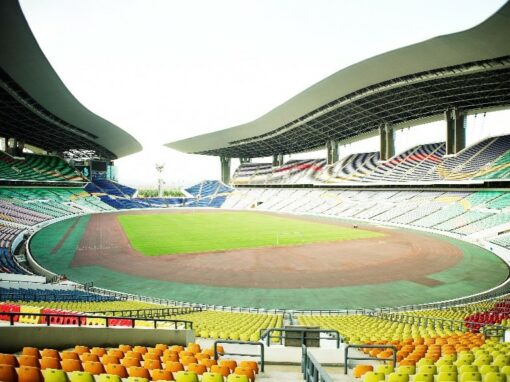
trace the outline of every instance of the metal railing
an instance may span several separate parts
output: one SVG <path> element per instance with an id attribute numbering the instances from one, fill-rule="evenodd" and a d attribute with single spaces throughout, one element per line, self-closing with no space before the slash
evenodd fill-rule
<path id="1" fill-rule="evenodd" d="M 58 326 L 62 325 L 69 326 L 101 326 L 99 325 L 87 325 L 87 319 L 104 320 L 105 327 L 115 326 L 116 328 L 127 327 L 126 325 L 115 325 L 116 321 L 118 324 L 120 319 L 131 325 L 131 329 L 135 327 L 137 321 L 152 322 L 154 330 L 158 328 L 158 323 L 174 323 L 174 329 L 179 329 L 181 325 L 185 329 L 193 329 L 193 322 L 186 320 L 163 319 L 151 318 L 134 318 L 107 316 L 84 314 L 67 314 L 52 313 L 8 312 L 0 312 L 0 317 L 9 317 L 4 321 L 9 321 L 10 326 L 14 326 L 18 321 L 19 317 L 40 317 L 44 319 L 42 323 L 33 323 L 33 325 L 42 324 L 48 326 Z M 69 320 L 70 318 L 75 319 L 75 324 L 59 322 L 61 320 L 55 320 L 55 318 L 62 318 L 62 321 Z M 26 324 L 32 324 L 27 322 Z"/>
<path id="2" fill-rule="evenodd" d="M 388 361 L 392 360 L 394 367 L 396 364 L 396 358 L 397 348 L 392 345 L 349 345 L 345 348 L 344 359 L 344 374 L 347 374 L 348 370 L 348 364 L 349 360 L 367 360 Z M 349 349 L 358 349 L 361 348 L 385 349 L 392 349 L 392 357 L 390 358 L 364 357 L 349 357 Z"/>
<path id="3" fill-rule="evenodd" d="M 261 372 L 264 372 L 265 364 L 265 358 L 264 345 L 259 342 L 244 341 L 230 340 L 216 340 L 213 345 L 214 355 L 214 360 L 218 360 L 220 355 L 230 355 L 250 357 L 260 357 Z M 240 353 L 225 352 L 219 353 L 218 351 L 218 344 L 230 344 L 247 345 L 258 346 L 260 349 L 260 354 Z"/>
<path id="4" fill-rule="evenodd" d="M 270 348 L 271 340 L 277 337 L 282 345 L 284 336 L 283 333 L 291 332 L 294 333 L 300 333 L 301 345 L 306 345 L 307 341 L 326 339 L 331 340 L 331 336 L 324 337 L 320 335 L 321 333 L 332 334 L 336 343 L 336 348 L 340 348 L 340 344 L 343 342 L 343 338 L 337 330 L 329 329 L 307 329 L 305 328 L 301 329 L 297 327 L 295 328 L 272 328 L 260 329 L 260 339 L 266 341 L 266 346 Z M 318 336 L 308 336 L 309 333 L 318 333 Z M 275 333 L 276 331 L 277 335 L 273 336 L 271 334 Z M 297 339 L 295 336 L 290 339 Z"/>
<path id="5" fill-rule="evenodd" d="M 309 353 L 307 347 L 304 345 L 302 345 L 302 358 L 301 367 L 303 378 L 307 382 L 333 382 L 333 379 L 316 359 L 313 355 Z"/>
<path id="6" fill-rule="evenodd" d="M 194 307 L 170 307 L 166 308 L 149 308 L 137 309 L 117 310 L 95 311 L 88 311 L 84 313 L 93 314 L 100 314 L 118 317 L 141 318 L 151 318 L 166 317 L 174 315 L 181 315 L 185 314 L 198 313 L 203 311 L 203 308 Z"/>

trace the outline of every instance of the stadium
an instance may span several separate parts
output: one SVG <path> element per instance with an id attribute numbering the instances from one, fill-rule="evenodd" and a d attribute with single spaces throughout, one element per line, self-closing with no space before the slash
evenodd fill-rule
<path id="1" fill-rule="evenodd" d="M 315 381 L 414 382 L 506 382 L 510 375 L 510 283 L 510 128 L 472 140 L 467 130 L 468 120 L 510 108 L 510 2 L 473 28 L 392 50 L 343 68 L 249 123 L 164 144 L 170 150 L 207 157 L 221 167 L 221 180 L 207 179 L 183 189 L 181 196 L 143 196 L 136 188 L 119 183 L 115 161 L 141 151 L 143 146 L 129 133 L 84 107 L 68 90 L 41 49 L 17 0 L 0 2 L 0 382 L 176 381 L 181 382 Z M 401 150 L 396 137 L 423 127 L 443 130 L 445 140 L 427 139 Z M 349 149 L 367 138 L 377 143 L 377 150 Z M 293 159 L 304 152 L 311 158 Z"/>

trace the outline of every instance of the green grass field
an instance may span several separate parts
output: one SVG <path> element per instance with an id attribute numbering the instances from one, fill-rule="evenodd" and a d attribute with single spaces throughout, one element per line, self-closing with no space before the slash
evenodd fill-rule
<path id="1" fill-rule="evenodd" d="M 246 212 L 194 212 L 196 213 L 170 214 L 119 215 L 118 219 L 133 248 L 143 254 L 149 256 L 156 256 L 170 254 L 194 253 L 249 248 L 295 245 L 324 242 L 361 239 L 385 236 L 380 233 L 358 229 L 348 228 L 330 224 L 280 216 Z"/>

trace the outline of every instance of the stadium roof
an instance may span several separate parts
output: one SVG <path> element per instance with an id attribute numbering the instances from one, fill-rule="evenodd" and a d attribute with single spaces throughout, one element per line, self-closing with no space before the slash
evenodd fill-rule
<path id="1" fill-rule="evenodd" d="M 1 0 L 0 5 L 0 136 L 20 139 L 29 144 L 51 151 L 62 152 L 68 150 L 93 150 L 103 158 L 114 159 L 140 151 L 142 147 L 133 137 L 113 124 L 89 111 L 73 96 L 60 79 L 43 53 L 30 29 L 17 0 Z"/>
<path id="2" fill-rule="evenodd" d="M 441 115 L 447 108 L 456 107 L 462 110 L 486 109 L 510 105 L 510 2 L 507 2 L 501 9 L 485 21 L 472 29 L 438 37 L 382 54 L 355 64 L 339 71 L 307 89 L 283 104 L 252 122 L 223 130 L 166 144 L 170 148 L 189 153 L 243 158 L 260 157 L 305 151 L 323 147 L 328 140 L 334 139 L 340 141 L 373 131 L 383 123 L 400 124 L 434 116 Z"/>

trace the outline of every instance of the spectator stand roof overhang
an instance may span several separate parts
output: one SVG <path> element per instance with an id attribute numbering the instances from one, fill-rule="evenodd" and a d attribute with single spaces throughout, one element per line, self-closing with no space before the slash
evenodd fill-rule
<path id="1" fill-rule="evenodd" d="M 166 144 L 170 148 L 189 153 L 242 158 L 264 157 L 279 154 L 295 153 L 323 147 L 328 140 L 342 141 L 376 130 L 383 122 L 396 125 L 442 115 L 446 109 L 456 107 L 462 110 L 482 110 L 510 106 L 510 2 L 507 2 L 499 11 L 477 26 L 465 31 L 437 37 L 376 56 L 343 69 L 312 86 L 278 107 L 250 123 Z"/>
<path id="2" fill-rule="evenodd" d="M 114 159 L 140 151 L 142 147 L 132 136 L 113 124 L 93 113 L 82 105 L 69 91 L 54 70 L 39 46 L 25 18 L 17 0 L 1 0 L 0 5 L 0 136 L 20 139 L 29 144 L 51 151 L 61 152 L 74 149 L 88 151 L 92 150 L 105 159 Z"/>

